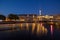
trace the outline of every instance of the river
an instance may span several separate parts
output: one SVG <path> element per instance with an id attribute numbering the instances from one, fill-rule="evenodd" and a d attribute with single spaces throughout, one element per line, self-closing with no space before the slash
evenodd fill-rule
<path id="1" fill-rule="evenodd" d="M 19 23 L 19 24 L 2 24 L 2 25 L 0 25 L 0 40 L 60 40 L 60 24 L 58 22 L 54 22 L 52 25 L 51 23 L 43 23 L 43 22 L 40 22 L 40 23 Z M 9 25 L 7 26 L 7 25 Z M 9 26 L 9 27 L 8 26 Z"/>

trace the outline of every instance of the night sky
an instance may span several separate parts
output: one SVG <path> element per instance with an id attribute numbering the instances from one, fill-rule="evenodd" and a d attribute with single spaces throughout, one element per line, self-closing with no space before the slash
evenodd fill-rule
<path id="1" fill-rule="evenodd" d="M 42 15 L 46 15 L 47 13 L 47 15 L 60 14 L 60 0 L 0 0 L 0 14 L 7 15 L 11 13 L 18 14 L 39 14 L 39 9 L 42 10 Z"/>

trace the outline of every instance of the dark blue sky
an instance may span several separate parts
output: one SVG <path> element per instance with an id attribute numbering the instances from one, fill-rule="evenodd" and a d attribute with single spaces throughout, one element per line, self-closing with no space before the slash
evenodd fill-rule
<path id="1" fill-rule="evenodd" d="M 60 0 L 0 0 L 0 14 L 7 15 L 11 13 L 18 14 L 34 14 L 32 13 L 36 14 L 40 14 L 38 13 L 40 8 L 42 10 L 42 14 L 46 15 L 45 14 L 51 15 L 54 14 L 60 14 Z"/>

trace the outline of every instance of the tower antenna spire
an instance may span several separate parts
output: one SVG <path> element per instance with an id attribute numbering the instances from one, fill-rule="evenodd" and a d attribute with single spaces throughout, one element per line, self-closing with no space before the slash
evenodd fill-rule
<path id="1" fill-rule="evenodd" d="M 42 15 L 41 10 L 39 10 L 39 15 Z"/>

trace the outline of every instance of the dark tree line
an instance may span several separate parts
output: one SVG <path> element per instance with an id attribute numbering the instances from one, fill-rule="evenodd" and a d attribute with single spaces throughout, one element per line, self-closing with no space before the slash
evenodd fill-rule
<path id="1" fill-rule="evenodd" d="M 9 14 L 8 17 L 11 21 L 12 20 L 14 19 L 15 20 L 19 19 L 18 15 L 14 14 Z"/>
<path id="2" fill-rule="evenodd" d="M 7 18 L 9 18 L 11 20 L 15 20 L 19 19 L 18 15 L 14 14 L 9 14 Z M 6 20 L 6 16 L 2 15 L 0 15 L 0 20 Z"/>
<path id="3" fill-rule="evenodd" d="M 6 18 L 4 15 L 0 15 L 0 20 L 5 20 Z"/>

